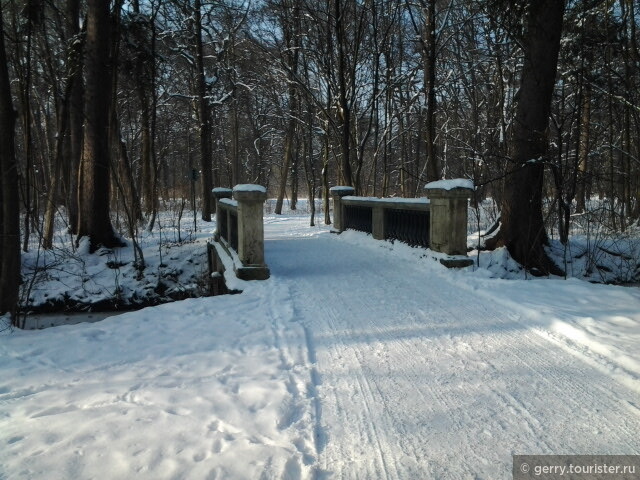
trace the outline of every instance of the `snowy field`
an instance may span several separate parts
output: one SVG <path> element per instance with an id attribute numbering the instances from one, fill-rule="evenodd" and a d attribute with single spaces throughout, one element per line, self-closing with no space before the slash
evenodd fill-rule
<path id="1" fill-rule="evenodd" d="M 640 454 L 640 289 L 591 284 L 575 279 L 498 279 L 495 266 L 508 269 L 509 262 L 499 250 L 481 258 L 481 268 L 448 271 L 423 250 L 377 241 L 355 231 L 333 236 L 325 226 L 310 228 L 306 217 L 266 217 L 266 257 L 273 276 L 266 282 L 242 282 L 243 294 L 186 300 L 111 317 L 102 321 L 33 331 L 4 331 L 0 337 L 3 370 L 0 385 L 0 479 L 411 479 L 510 479 L 512 454 Z M 202 251 L 211 226 L 174 252 L 184 273 Z M 120 287 L 132 288 L 121 274 Z"/>

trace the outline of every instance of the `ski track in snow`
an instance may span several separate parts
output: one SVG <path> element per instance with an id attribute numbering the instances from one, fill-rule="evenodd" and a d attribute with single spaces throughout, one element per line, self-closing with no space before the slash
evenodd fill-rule
<path id="1" fill-rule="evenodd" d="M 448 271 L 429 259 L 396 254 L 386 242 L 374 242 L 352 232 L 334 236 L 324 227 L 309 229 L 300 218 L 266 217 L 266 258 L 272 273 L 270 281 L 246 283 L 243 294 L 190 300 L 113 317 L 98 323 L 53 328 L 39 332 L 19 332 L 0 338 L 0 356 L 5 362 L 0 387 L 0 479 L 219 479 L 346 480 L 511 479 L 512 454 L 640 454 L 640 387 L 628 349 L 594 351 L 605 325 L 580 344 L 561 336 L 572 312 L 553 331 L 544 320 L 527 318 L 546 287 L 541 283 L 533 286 L 532 304 L 520 309 L 517 285 Z M 633 312 L 617 312 L 610 320 L 634 329 Z M 562 318 L 559 305 L 549 305 L 542 316 Z M 513 296 L 495 292 L 501 286 Z M 582 283 L 568 286 L 579 292 Z"/>
<path id="2" fill-rule="evenodd" d="M 519 316 L 453 284 L 435 268 L 424 264 L 417 265 L 384 251 L 383 244 L 379 252 L 343 241 L 338 235 L 319 235 L 267 243 L 273 277 L 289 285 L 296 318 L 304 325 L 312 371 L 310 393 L 317 396 L 315 402 L 317 467 L 314 478 L 375 479 L 487 479 L 510 478 L 512 454 L 639 454 L 640 410 L 635 406 L 634 393 L 600 371 L 543 337 L 539 329 L 527 328 Z"/>

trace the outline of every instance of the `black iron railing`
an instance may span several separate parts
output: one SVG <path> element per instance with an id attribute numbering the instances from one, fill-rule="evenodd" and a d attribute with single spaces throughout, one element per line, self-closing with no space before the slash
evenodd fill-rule
<path id="1" fill-rule="evenodd" d="M 348 196 L 345 196 L 341 201 L 342 213 L 344 217 L 342 224 L 342 229 L 351 229 L 372 234 L 373 238 L 378 239 L 398 240 L 411 246 L 430 248 L 430 205 L 427 199 L 412 199 L 392 198 L 388 199 Z"/>
<path id="2" fill-rule="evenodd" d="M 347 229 L 351 229 L 367 233 L 372 233 L 372 228 L 373 224 L 372 219 L 372 208 L 367 206 L 345 205 L 345 226 Z"/>
<path id="3" fill-rule="evenodd" d="M 423 211 L 400 209 L 386 209 L 384 221 L 385 223 L 385 235 L 386 239 L 398 240 L 411 246 L 429 247 L 429 233 L 430 211 Z"/>

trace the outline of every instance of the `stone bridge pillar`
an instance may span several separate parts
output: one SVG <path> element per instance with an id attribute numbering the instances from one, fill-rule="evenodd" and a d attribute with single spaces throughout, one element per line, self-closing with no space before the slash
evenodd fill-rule
<path id="1" fill-rule="evenodd" d="M 474 190 L 473 184 L 470 180 L 462 179 L 453 180 L 444 180 L 428 183 L 425 187 L 426 194 L 430 201 L 430 248 L 435 251 L 454 256 L 467 256 L 467 227 L 468 201 Z M 449 259 L 442 259 L 441 263 L 453 267 L 460 267 L 472 265 L 473 261 L 467 258 Z"/>
<path id="2" fill-rule="evenodd" d="M 269 278 L 270 272 L 265 262 L 264 251 L 263 205 L 268 195 L 264 186 L 249 184 L 240 184 L 233 187 L 233 197 L 237 201 L 238 225 L 238 256 L 243 266 L 236 268 L 236 275 L 240 278 L 245 280 L 264 279 Z"/>
<path id="3" fill-rule="evenodd" d="M 336 233 L 340 233 L 345 230 L 344 219 L 344 211 L 342 203 L 342 197 L 347 196 L 351 196 L 355 194 L 355 190 L 353 187 L 345 186 L 335 186 L 330 188 L 330 193 L 333 199 L 334 215 L 332 232 Z"/>

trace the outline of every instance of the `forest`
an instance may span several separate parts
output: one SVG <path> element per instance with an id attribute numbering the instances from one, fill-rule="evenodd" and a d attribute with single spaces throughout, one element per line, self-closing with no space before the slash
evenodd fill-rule
<path id="1" fill-rule="evenodd" d="M 550 236 L 565 244 L 573 232 L 595 229 L 613 237 L 637 229 L 640 212 L 640 6 L 633 0 L 114 0 L 0 0 L 0 312 L 15 312 L 20 279 L 20 251 L 52 248 L 55 219 L 62 218 L 74 238 L 89 236 L 92 248 L 121 246 L 123 236 L 134 242 L 140 230 L 154 230 L 159 212 L 168 208 L 197 209 L 203 222 L 212 220 L 211 188 L 246 183 L 266 185 L 278 215 L 286 198 L 294 211 L 299 198 L 309 199 L 311 222 L 331 222 L 328 189 L 336 185 L 352 185 L 360 196 L 421 197 L 426 182 L 446 178 L 469 178 L 477 187 L 471 206 L 489 205 L 495 222 L 494 235 L 486 240 L 486 249 L 506 245 L 514 259 L 535 274 L 562 273 L 562 267 L 551 263 L 544 249 Z"/>

